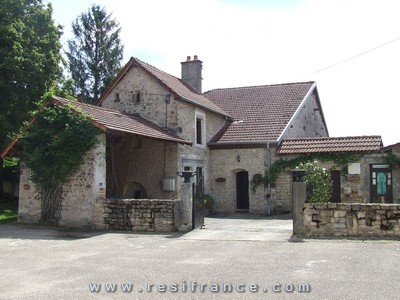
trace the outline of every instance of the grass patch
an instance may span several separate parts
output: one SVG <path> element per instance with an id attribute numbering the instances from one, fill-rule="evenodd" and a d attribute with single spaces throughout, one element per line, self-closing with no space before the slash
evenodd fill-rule
<path id="1" fill-rule="evenodd" d="M 16 201 L 9 201 L 5 202 L 0 202 L 0 224 L 14 223 L 17 222 L 18 218 L 18 202 Z"/>

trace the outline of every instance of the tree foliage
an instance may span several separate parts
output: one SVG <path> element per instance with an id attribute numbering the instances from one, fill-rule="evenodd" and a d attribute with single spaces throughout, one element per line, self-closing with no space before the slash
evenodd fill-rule
<path id="1" fill-rule="evenodd" d="M 32 172 L 31 179 L 35 185 L 41 199 L 42 211 L 41 221 L 46 224 L 57 224 L 60 218 L 61 204 L 62 186 L 82 162 L 86 152 L 98 142 L 97 135 L 100 131 L 91 124 L 90 118 L 77 110 L 74 106 L 62 106 L 51 105 L 43 108 L 36 113 L 35 120 L 31 126 L 24 134 L 21 139 L 22 149 L 22 161 Z"/>
<path id="2" fill-rule="evenodd" d="M 72 24 L 72 28 L 75 38 L 68 41 L 69 52 L 66 53 L 69 61 L 69 70 L 74 81 L 75 94 L 78 96 L 79 100 L 92 103 L 98 99 L 105 88 L 116 75 L 121 65 L 121 61 L 123 57 L 123 48 L 119 36 L 121 30 L 118 23 L 112 18 L 111 14 L 107 14 L 106 10 L 97 5 L 93 5 L 86 13 L 82 13 Z"/>
<path id="3" fill-rule="evenodd" d="M 0 150 L 4 149 L 9 140 L 6 135 L 16 133 L 22 124 L 29 116 L 29 111 L 35 109 L 35 104 L 46 91 L 51 86 L 57 81 L 62 72 L 60 64 L 62 57 L 60 53 L 61 45 L 59 40 L 61 33 L 61 27 L 55 25 L 52 19 L 52 5 L 44 5 L 41 0 L 2 0 L 0 7 L 0 122 Z"/>

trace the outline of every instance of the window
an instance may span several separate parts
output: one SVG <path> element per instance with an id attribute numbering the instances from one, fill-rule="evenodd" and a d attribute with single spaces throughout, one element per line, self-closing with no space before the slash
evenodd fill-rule
<path id="1" fill-rule="evenodd" d="M 202 113 L 196 112 L 195 115 L 195 145 L 198 146 L 205 146 L 206 141 L 205 134 L 205 115 Z"/>

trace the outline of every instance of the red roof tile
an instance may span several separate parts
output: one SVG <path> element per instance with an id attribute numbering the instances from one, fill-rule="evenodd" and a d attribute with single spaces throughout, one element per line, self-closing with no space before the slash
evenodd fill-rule
<path id="1" fill-rule="evenodd" d="M 58 97 L 53 97 L 53 103 L 64 105 L 71 104 L 81 109 L 85 113 L 93 117 L 94 125 L 104 130 L 112 130 L 129 133 L 146 137 L 151 138 L 176 142 L 191 145 L 192 143 L 181 138 L 172 132 L 153 123 L 137 115 L 130 115 L 124 114 L 118 111 L 79 102 L 73 101 Z"/>
<path id="2" fill-rule="evenodd" d="M 382 138 L 379 136 L 355 136 L 351 137 L 329 137 L 313 138 L 291 139 L 287 139 L 283 140 L 277 151 L 278 154 L 303 154 L 312 153 L 335 152 L 370 152 L 379 151 L 382 146 Z"/>
<path id="3" fill-rule="evenodd" d="M 295 83 L 272 85 L 219 89 L 208 91 L 204 95 L 236 120 L 224 128 L 213 138 L 210 144 L 257 142 L 264 143 L 268 141 L 277 141 L 294 114 L 315 83 L 313 82 L 305 82 L 301 83 Z"/>
<path id="4" fill-rule="evenodd" d="M 123 68 L 117 76 L 106 89 L 97 104 L 100 105 L 101 103 L 113 89 L 115 86 L 124 76 L 129 70 L 132 65 L 135 65 L 140 67 L 152 76 L 157 80 L 173 94 L 177 97 L 184 101 L 194 104 L 207 110 L 215 112 L 224 116 L 228 116 L 228 114 L 215 104 L 203 95 L 198 93 L 182 80 L 138 59 L 132 57 L 130 60 Z"/>

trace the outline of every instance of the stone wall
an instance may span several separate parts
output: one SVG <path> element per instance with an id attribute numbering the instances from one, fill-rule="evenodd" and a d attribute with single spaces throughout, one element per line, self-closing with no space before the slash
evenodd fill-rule
<path id="1" fill-rule="evenodd" d="M 97 222 L 96 227 L 99 229 L 126 230 L 153 232 L 170 232 L 177 231 L 181 225 L 180 221 L 182 216 L 181 208 L 181 204 L 179 200 L 141 199 L 127 199 L 119 200 L 103 199 L 98 201 Z"/>
<path id="2" fill-rule="evenodd" d="M 349 236 L 372 237 L 400 237 L 400 205 L 394 204 L 367 204 L 355 203 L 351 204 L 343 203 L 305 203 L 302 214 L 303 220 L 303 234 L 307 236 Z"/>
<path id="3" fill-rule="evenodd" d="M 105 134 L 99 135 L 100 143 L 86 153 L 83 164 L 72 174 L 67 182 L 63 185 L 61 218 L 60 225 L 74 227 L 94 227 L 95 204 L 99 196 L 100 190 L 104 189 L 106 177 L 105 148 Z M 23 223 L 35 223 L 39 222 L 41 215 L 41 203 L 33 183 L 29 178 L 32 171 L 21 165 L 20 182 L 19 215 L 19 221 Z"/>

